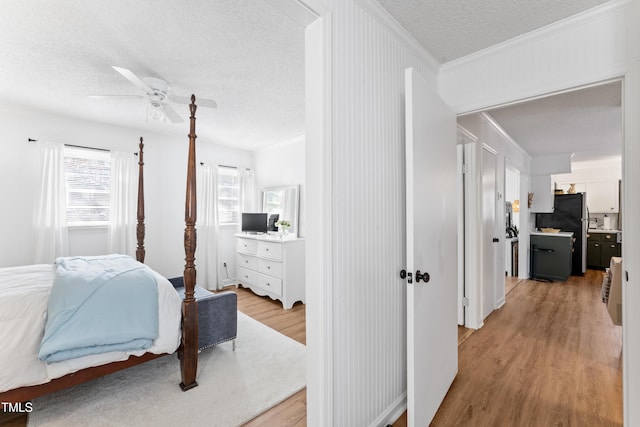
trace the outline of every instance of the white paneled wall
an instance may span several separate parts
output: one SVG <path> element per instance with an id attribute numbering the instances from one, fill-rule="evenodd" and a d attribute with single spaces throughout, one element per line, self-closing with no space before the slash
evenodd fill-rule
<path id="1" fill-rule="evenodd" d="M 404 122 L 404 69 L 412 66 L 436 87 L 433 61 L 408 39 L 403 38 L 401 30 L 393 28 L 393 23 L 373 2 L 333 0 L 331 4 L 333 25 L 333 134 L 332 157 L 333 205 L 333 315 L 334 377 L 332 426 L 364 426 L 383 422 L 385 415 L 403 403 L 406 386 L 406 286 L 398 275 L 405 263 Z"/>

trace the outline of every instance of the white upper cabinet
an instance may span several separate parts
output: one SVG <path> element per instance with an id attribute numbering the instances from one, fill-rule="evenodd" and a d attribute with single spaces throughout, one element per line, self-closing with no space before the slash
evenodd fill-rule
<path id="1" fill-rule="evenodd" d="M 533 201 L 530 210 L 533 213 L 552 213 L 554 210 L 554 192 L 552 180 L 550 175 L 533 175 L 531 178 L 531 191 L 533 194 Z"/>
<path id="2" fill-rule="evenodd" d="M 587 204 L 590 213 L 619 213 L 619 190 L 618 181 L 605 181 L 603 182 L 588 182 L 586 194 Z"/>

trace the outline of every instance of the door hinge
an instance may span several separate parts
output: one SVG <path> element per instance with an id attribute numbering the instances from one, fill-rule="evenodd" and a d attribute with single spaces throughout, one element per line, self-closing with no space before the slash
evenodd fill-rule
<path id="1" fill-rule="evenodd" d="M 463 297 L 462 300 L 462 305 L 465 307 L 469 307 L 469 301 L 468 297 Z"/>
<path id="2" fill-rule="evenodd" d="M 461 166 L 462 172 L 463 174 L 467 174 L 468 173 L 468 169 L 469 169 L 467 164 L 462 164 Z"/>

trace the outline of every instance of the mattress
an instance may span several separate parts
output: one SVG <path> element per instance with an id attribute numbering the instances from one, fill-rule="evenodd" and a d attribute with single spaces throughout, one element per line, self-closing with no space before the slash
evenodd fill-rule
<path id="1" fill-rule="evenodd" d="M 18 267 L 0 268 L 0 344 L 0 392 L 20 387 L 41 384 L 88 367 L 97 366 L 117 361 L 126 360 L 130 355 L 140 356 L 146 352 L 143 350 L 128 352 L 119 351 L 87 356 L 54 363 L 45 363 L 37 358 L 46 320 L 47 302 L 55 274 L 54 264 L 41 264 Z M 147 352 L 158 354 L 175 352 L 180 342 L 181 299 L 169 281 L 158 273 L 149 268 L 158 285 L 159 327 L 159 335 Z"/>

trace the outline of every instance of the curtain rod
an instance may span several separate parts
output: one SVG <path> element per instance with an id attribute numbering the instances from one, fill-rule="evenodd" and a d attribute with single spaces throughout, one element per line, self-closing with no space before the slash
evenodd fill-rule
<path id="1" fill-rule="evenodd" d="M 237 166 L 219 165 L 218 166 L 222 168 L 238 169 L 242 169 Z M 244 169 L 249 171 L 252 169 L 250 168 L 244 168 Z M 204 162 L 200 162 L 201 165 L 204 165 Z"/>
<path id="2" fill-rule="evenodd" d="M 110 152 L 110 150 L 101 148 L 90 147 L 78 145 L 70 144 L 63 144 L 68 147 L 69 147 L 85 149 L 100 151 L 106 152 Z"/>
<path id="3" fill-rule="evenodd" d="M 231 168 L 235 169 L 239 169 L 239 167 L 235 166 L 222 165 L 220 164 L 217 166 L 222 167 Z M 200 162 L 199 161 L 200 165 L 205 165 L 205 162 Z M 252 169 L 248 168 L 244 168 L 249 171 Z"/>
<path id="4" fill-rule="evenodd" d="M 64 144 L 64 146 L 77 148 L 94 150 L 101 151 L 109 152 L 111 150 L 100 148 L 98 148 L 85 146 L 70 144 Z M 29 138 L 28 137 L 28 142 L 38 142 L 38 140 L 37 139 Z"/>
<path id="5" fill-rule="evenodd" d="M 110 152 L 112 150 L 107 149 L 91 147 L 78 145 L 70 144 L 64 144 L 64 146 L 77 148 L 93 150 L 106 152 Z M 36 139 L 28 138 L 28 142 L 38 142 L 38 140 Z M 136 156 L 138 156 L 137 152 L 132 153 Z"/>

